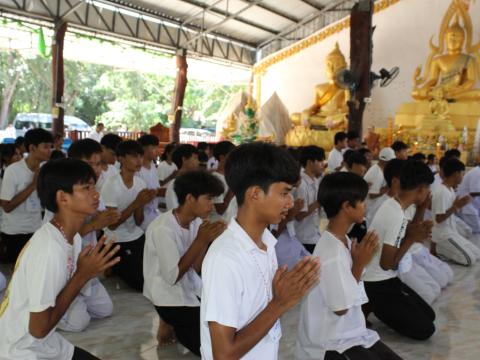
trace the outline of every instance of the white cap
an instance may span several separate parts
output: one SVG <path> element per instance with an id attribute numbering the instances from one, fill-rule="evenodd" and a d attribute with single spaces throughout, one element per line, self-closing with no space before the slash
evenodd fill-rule
<path id="1" fill-rule="evenodd" d="M 379 160 L 385 161 L 389 161 L 396 158 L 396 157 L 395 153 L 393 149 L 389 147 L 386 147 L 382 149 L 379 154 Z"/>

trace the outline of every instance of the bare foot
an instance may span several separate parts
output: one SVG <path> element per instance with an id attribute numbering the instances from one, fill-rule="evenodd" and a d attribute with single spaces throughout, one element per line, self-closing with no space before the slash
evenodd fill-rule
<path id="1" fill-rule="evenodd" d="M 176 337 L 174 332 L 173 327 L 165 322 L 160 318 L 159 328 L 157 333 L 157 337 L 158 345 L 162 347 L 163 346 L 170 345 L 176 343 Z"/>

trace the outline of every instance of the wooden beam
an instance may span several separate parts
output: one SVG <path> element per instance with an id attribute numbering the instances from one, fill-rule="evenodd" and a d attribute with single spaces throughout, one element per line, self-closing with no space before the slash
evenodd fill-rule
<path id="1" fill-rule="evenodd" d="M 363 121 L 363 113 L 366 105 L 364 99 L 370 97 L 370 92 L 371 86 L 370 79 L 370 75 L 372 60 L 372 35 L 373 31 L 372 26 L 372 20 L 374 8 L 373 0 L 360 0 L 352 9 L 351 15 L 350 38 L 351 43 L 350 50 L 350 67 L 356 81 L 357 86 L 349 104 L 349 115 L 348 130 L 357 131 L 362 139 Z"/>
<path id="2" fill-rule="evenodd" d="M 182 114 L 182 109 L 187 81 L 187 69 L 188 67 L 186 59 L 186 50 L 181 50 L 177 53 L 176 60 L 176 64 L 177 72 L 174 93 L 173 101 L 171 110 L 171 114 L 173 118 L 170 127 L 170 141 L 179 142 L 180 138 L 180 133 Z"/>
<path id="3" fill-rule="evenodd" d="M 52 106 L 52 134 L 55 135 L 59 134 L 64 135 L 64 109 L 63 105 L 64 85 L 64 61 L 63 54 L 65 33 L 67 29 L 67 22 L 59 22 L 55 24 L 54 33 L 54 40 L 52 46 L 52 83 L 53 87 Z"/>

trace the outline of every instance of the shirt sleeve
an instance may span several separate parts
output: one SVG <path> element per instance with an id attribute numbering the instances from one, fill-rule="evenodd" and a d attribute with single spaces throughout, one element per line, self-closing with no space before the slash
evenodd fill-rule
<path id="1" fill-rule="evenodd" d="M 30 257 L 27 265 L 26 272 L 28 299 L 28 306 L 29 312 L 41 312 L 51 307 L 55 306 L 57 297 L 65 285 L 67 280 L 65 264 L 62 264 L 61 257 L 58 256 L 58 252 L 49 251 L 42 256 Z"/>
<path id="2" fill-rule="evenodd" d="M 222 325 L 238 329 L 240 319 L 239 312 L 242 302 L 243 285 L 237 265 L 231 260 L 226 257 L 215 256 L 203 269 L 203 290 L 202 303 L 205 307 L 205 322 L 216 322 Z"/>
<path id="3" fill-rule="evenodd" d="M 171 286 L 175 285 L 179 272 L 178 264 L 180 260 L 181 256 L 178 250 L 175 240 L 175 234 L 171 229 L 164 226 L 159 226 L 154 229 L 150 235 L 152 237 L 152 241 L 154 245 L 158 261 L 160 274 L 163 279 Z"/>
<path id="4" fill-rule="evenodd" d="M 382 224 L 382 229 L 378 233 L 381 238 L 384 245 L 388 245 L 393 246 L 398 248 L 400 246 L 404 233 L 402 227 L 406 227 L 407 223 L 405 216 L 390 216 L 386 215 Z"/>
<path id="5" fill-rule="evenodd" d="M 354 306 L 359 292 L 359 285 L 353 276 L 347 263 L 343 262 L 339 256 L 335 258 L 322 263 L 321 277 L 319 283 L 320 288 L 324 298 L 326 306 L 333 312 L 349 309 Z"/>
<path id="6" fill-rule="evenodd" d="M 365 178 L 364 178 L 366 182 L 370 184 L 369 191 L 370 194 L 379 194 L 384 180 L 383 175 L 381 172 L 373 171 L 373 168 L 372 171 L 366 173 Z"/>
<path id="7" fill-rule="evenodd" d="M 118 195 L 116 191 L 116 187 L 107 179 L 107 180 L 102 187 L 101 192 L 101 196 L 103 200 L 106 207 L 118 208 Z"/>
<path id="8" fill-rule="evenodd" d="M 451 205 L 451 204 L 448 203 L 448 200 L 446 192 L 440 187 L 433 193 L 432 198 L 432 212 L 434 216 L 439 215 L 446 214 Z"/>
<path id="9" fill-rule="evenodd" d="M 169 184 L 169 186 L 167 186 L 166 195 L 165 193 L 166 206 L 167 210 L 171 210 L 176 208 L 179 206 L 178 201 L 178 199 L 176 193 L 175 194 L 173 183 Z"/>
<path id="10" fill-rule="evenodd" d="M 5 171 L 2 183 L 0 195 L 1 200 L 11 201 L 10 200 L 16 195 L 15 176 L 14 172 L 10 170 L 7 166 L 7 168 Z"/>
<path id="11" fill-rule="evenodd" d="M 308 198 L 307 193 L 307 189 L 304 181 L 302 180 L 298 188 L 296 189 L 295 194 L 295 199 L 303 199 L 304 201 L 304 205 L 302 209 L 301 208 L 301 212 L 306 212 L 308 211 L 308 207 L 307 198 Z"/>

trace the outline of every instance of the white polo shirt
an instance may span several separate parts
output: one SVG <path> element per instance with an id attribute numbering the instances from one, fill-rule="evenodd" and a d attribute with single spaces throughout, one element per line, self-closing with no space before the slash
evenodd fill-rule
<path id="1" fill-rule="evenodd" d="M 455 219 L 455 215 L 450 215 L 446 220 L 441 223 L 436 223 L 436 215 L 446 214 L 453 204 L 456 198 L 455 191 L 442 183 L 437 186 L 432 193 L 432 214 L 434 225 L 432 229 L 432 241 L 434 242 L 443 241 L 447 239 L 458 232 Z"/>
<path id="2" fill-rule="evenodd" d="M 459 186 L 457 190 L 457 194 L 459 197 L 463 197 L 472 193 L 480 193 L 480 166 L 476 166 L 466 173 L 461 184 Z M 473 199 L 470 202 L 460 210 L 461 213 L 467 215 L 474 215 L 479 216 L 480 206 L 480 196 L 471 198 Z"/>
<path id="3" fill-rule="evenodd" d="M 203 262 L 202 271 L 203 288 L 201 306 L 201 347 L 202 359 L 213 360 L 211 340 L 208 322 L 215 322 L 239 330 L 243 328 L 258 316 L 271 300 L 273 296 L 272 281 L 278 266 L 275 251 L 276 238 L 266 228 L 261 238 L 268 251 L 261 250 L 238 223 L 233 218 L 224 233 L 213 242 Z M 247 360 L 272 360 L 277 359 L 281 331 L 280 322 L 278 321 L 263 339 L 240 359 Z"/>
<path id="4" fill-rule="evenodd" d="M 143 271 L 145 280 L 143 294 L 156 306 L 179 306 L 196 307 L 200 306 L 200 301 L 202 282 L 200 277 L 192 267 L 186 272 L 180 280 L 176 282 L 179 272 L 178 264 L 181 258 L 188 250 L 197 236 L 198 230 L 203 221 L 199 217 L 190 223 L 189 229 L 185 229 L 179 225 L 171 210 L 158 216 L 149 226 L 146 233 L 146 239 L 144 251 Z"/>
<path id="5" fill-rule="evenodd" d="M 318 209 L 300 221 L 295 221 L 295 229 L 296 235 L 300 242 L 304 244 L 316 244 L 320 236 L 319 228 L 320 222 Z M 301 173 L 301 182 L 295 193 L 295 199 L 304 199 L 304 206 L 301 212 L 307 212 L 309 206 L 317 201 L 317 197 L 319 184 L 319 179 L 313 179 L 305 173 Z"/>
<path id="6" fill-rule="evenodd" d="M 372 347 L 379 339 L 378 333 L 367 328 L 361 306 L 369 301 L 364 289 L 363 282 L 357 282 L 351 271 L 353 263 L 350 252 L 351 242 L 348 238 L 348 248 L 330 232 L 325 231 L 320 239 L 321 246 L 316 246 L 313 256 L 319 257 L 322 268 L 320 274 L 320 281 L 309 293 L 302 303 L 299 328 L 296 345 L 295 358 L 303 360 L 312 359 L 324 359 L 325 351 L 336 351 L 341 353 L 354 346 Z M 346 314 L 341 316 L 336 315 L 335 311 L 348 310 Z"/>
<path id="7" fill-rule="evenodd" d="M 165 196 L 166 208 L 167 210 L 171 210 L 176 209 L 179 205 L 177 196 L 174 190 L 175 179 L 173 179 L 167 184 Z"/>
<path id="8" fill-rule="evenodd" d="M 343 152 L 339 150 L 338 150 L 334 147 L 330 152 L 328 158 L 328 169 L 330 173 L 337 171 L 336 169 L 342 164 L 343 160 Z"/>
<path id="9" fill-rule="evenodd" d="M 160 188 L 157 172 L 154 162 L 152 161 L 148 170 L 144 165 L 136 175 L 140 177 L 145 183 L 147 188 L 156 190 Z M 159 197 L 155 196 L 149 203 L 144 206 L 144 220 L 142 224 L 141 223 L 141 228 L 145 231 L 150 223 L 157 217 L 160 213 L 158 209 L 159 203 Z"/>
<path id="10" fill-rule="evenodd" d="M 366 201 L 366 218 L 372 221 L 373 217 L 372 211 L 376 211 L 378 209 L 381 196 L 372 199 L 368 196 L 373 195 L 379 195 L 382 187 L 386 186 L 386 182 L 384 178 L 384 174 L 382 170 L 378 164 L 373 164 L 368 170 L 363 179 L 369 184 L 369 188 L 368 195 Z"/>
<path id="11" fill-rule="evenodd" d="M 32 336 L 29 331 L 29 324 L 30 312 L 40 312 L 55 306 L 57 297 L 70 279 L 76 269 L 76 261 L 81 250 L 81 239 L 79 234 L 75 234 L 73 246 L 69 244 L 57 228 L 50 223 L 46 223 L 33 235 L 20 255 L 11 281 L 0 308 L 0 359 L 19 359 L 23 360 L 42 359 L 54 359 L 69 360 L 73 357 L 74 346 L 53 329 L 44 339 L 38 339 Z"/>
<path id="12" fill-rule="evenodd" d="M 369 231 L 375 231 L 379 238 L 379 246 L 372 259 L 368 265 L 362 279 L 364 281 L 370 281 L 374 282 L 387 280 L 396 277 L 398 273 L 397 270 L 384 270 L 380 265 L 380 261 L 384 244 L 399 248 L 405 235 L 406 228 L 408 223 L 405 213 L 400 204 L 395 198 L 389 198 L 381 205 L 373 219 L 371 224 L 368 228 Z"/>
<path id="13" fill-rule="evenodd" d="M 39 198 L 36 190 L 29 195 L 27 199 L 10 212 L 3 212 L 1 231 L 9 235 L 22 234 L 28 234 L 33 233 L 41 227 L 42 223 L 42 209 Z M 32 182 L 35 174 L 27 166 L 25 158 L 8 166 L 5 171 L 2 183 L 0 195 L 1 200 L 10 201 L 19 193 L 27 188 Z"/>
<path id="14" fill-rule="evenodd" d="M 120 212 L 126 209 L 136 198 L 140 191 L 146 188 L 144 181 L 137 176 L 134 176 L 133 187 L 127 188 L 120 174 L 109 176 L 109 178 L 105 181 L 101 191 L 101 195 L 107 208 L 115 208 Z M 133 241 L 141 237 L 144 232 L 140 227 L 136 225 L 133 212 L 132 215 L 128 218 L 114 230 L 110 230 L 109 228 L 105 228 L 105 235 L 110 238 L 115 237 L 117 242 L 126 242 Z"/>

